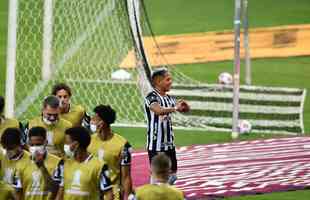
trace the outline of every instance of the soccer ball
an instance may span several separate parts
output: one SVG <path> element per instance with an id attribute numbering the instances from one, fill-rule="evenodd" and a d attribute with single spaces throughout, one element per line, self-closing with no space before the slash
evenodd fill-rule
<path id="1" fill-rule="evenodd" d="M 238 132 L 241 134 L 249 133 L 251 131 L 252 127 L 251 123 L 247 120 L 240 120 L 238 123 Z"/>
<path id="2" fill-rule="evenodd" d="M 233 82 L 233 78 L 231 74 L 227 72 L 223 72 L 218 76 L 218 80 L 219 84 L 227 85 L 231 85 Z"/>

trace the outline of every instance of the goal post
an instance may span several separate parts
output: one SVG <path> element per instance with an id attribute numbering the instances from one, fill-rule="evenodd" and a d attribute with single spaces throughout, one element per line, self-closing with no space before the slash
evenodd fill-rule
<path id="1" fill-rule="evenodd" d="M 15 97 L 16 75 L 15 77 L 16 67 L 16 46 L 17 40 L 16 36 L 17 32 L 17 20 L 18 4 L 18 0 L 13 0 L 9 1 L 9 10 L 8 25 L 9 23 L 8 29 L 8 33 L 7 54 L 7 60 L 6 79 L 5 100 L 7 102 L 11 102 L 6 104 L 5 109 L 5 116 L 9 117 L 13 117 L 14 115 Z"/>

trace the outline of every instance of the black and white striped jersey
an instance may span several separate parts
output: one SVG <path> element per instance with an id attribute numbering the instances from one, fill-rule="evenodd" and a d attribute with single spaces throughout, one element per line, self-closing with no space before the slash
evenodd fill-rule
<path id="1" fill-rule="evenodd" d="M 168 95 L 162 96 L 155 90 L 151 91 L 145 98 L 145 103 L 144 108 L 147 121 L 147 149 L 154 151 L 165 151 L 174 148 L 174 136 L 172 126 L 171 113 L 164 115 L 156 115 L 149 107 L 154 103 L 158 103 L 161 107 L 166 108 L 176 107 L 176 102 L 175 98 Z"/>

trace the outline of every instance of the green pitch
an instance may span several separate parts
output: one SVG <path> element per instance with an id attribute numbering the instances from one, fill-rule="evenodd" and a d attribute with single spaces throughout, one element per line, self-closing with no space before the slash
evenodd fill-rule
<path id="1" fill-rule="evenodd" d="M 145 0 L 153 28 L 156 34 L 173 34 L 201 32 L 232 29 L 234 25 L 232 24 L 234 5 L 233 0 L 196 0 L 192 1 L 186 0 Z M 258 59 L 252 61 L 253 71 L 253 84 L 257 85 L 289 87 L 307 88 L 308 94 L 306 99 L 304 120 L 306 132 L 310 134 L 310 66 L 310 61 L 309 57 L 291 57 L 293 58 L 275 59 Z M 251 27 L 262 27 L 293 24 L 299 24 L 310 23 L 310 0 L 304 0 L 292 1 L 290 0 L 249 0 L 249 19 Z M 233 62 L 228 61 L 203 64 L 185 65 L 178 66 L 181 71 L 195 79 L 211 83 L 215 82 L 219 73 L 223 71 L 233 72 Z M 176 130 L 176 141 L 177 145 L 205 144 L 226 142 L 231 141 L 229 133 L 216 133 L 196 131 L 190 131 Z M 5 83 L 6 43 L 8 0 L 2 0 L 0 3 L 0 95 L 4 95 Z M 288 192 L 237 198 L 231 199 L 248 199 L 263 200 L 276 199 L 293 200 L 297 199 L 306 200 L 310 197 L 310 190 L 305 191 Z M 145 144 L 145 128 L 115 128 L 116 131 L 128 138 L 135 148 L 143 148 Z M 241 137 L 241 140 L 275 137 L 270 135 L 262 134 L 246 136 Z"/>

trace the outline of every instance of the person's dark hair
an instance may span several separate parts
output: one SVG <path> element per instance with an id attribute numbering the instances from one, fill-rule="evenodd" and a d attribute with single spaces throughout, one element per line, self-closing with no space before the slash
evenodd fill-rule
<path id="1" fill-rule="evenodd" d="M 71 98 L 72 93 L 71 90 L 71 89 L 67 84 L 63 83 L 59 83 L 55 85 L 54 85 L 52 89 L 52 94 L 55 95 L 56 95 L 58 91 L 63 90 L 65 90 L 68 94 Z"/>
<path id="2" fill-rule="evenodd" d="M 90 143 L 91 139 L 89 131 L 85 128 L 81 126 L 77 127 L 73 127 L 66 130 L 65 133 L 67 135 L 69 135 L 72 141 L 77 141 L 82 149 L 86 150 Z"/>
<path id="3" fill-rule="evenodd" d="M 16 128 L 8 128 L 6 129 L 5 129 L 1 137 L 1 143 L 3 147 L 21 146 L 21 137 L 22 133 L 21 133 L 20 129 Z"/>
<path id="4" fill-rule="evenodd" d="M 158 77 L 162 77 L 166 75 L 167 72 L 168 74 L 168 69 L 165 67 L 161 67 L 163 68 L 158 68 L 153 71 L 151 75 L 151 80 L 153 81 Z"/>
<path id="5" fill-rule="evenodd" d="M 47 133 L 47 132 L 45 128 L 44 127 L 36 126 L 38 127 L 33 127 L 29 130 L 28 137 L 29 139 L 34 136 L 37 136 L 42 137 L 45 141 Z"/>
<path id="6" fill-rule="evenodd" d="M 45 109 L 48 105 L 49 106 L 52 108 L 58 108 L 60 104 L 59 100 L 56 96 L 52 95 L 45 97 L 44 101 L 43 102 L 43 106 Z"/>
<path id="7" fill-rule="evenodd" d="M 168 175 L 170 173 L 171 165 L 171 161 L 169 157 L 162 153 L 158 154 L 159 155 L 154 156 L 151 162 L 152 170 L 157 174 Z"/>
<path id="8" fill-rule="evenodd" d="M 5 101 L 3 96 L 0 96 L 0 114 L 3 113 L 4 108 L 5 104 Z"/>
<path id="9" fill-rule="evenodd" d="M 94 108 L 94 112 L 106 123 L 109 125 L 114 123 L 116 119 L 116 113 L 114 109 L 109 105 L 99 105 Z"/>

